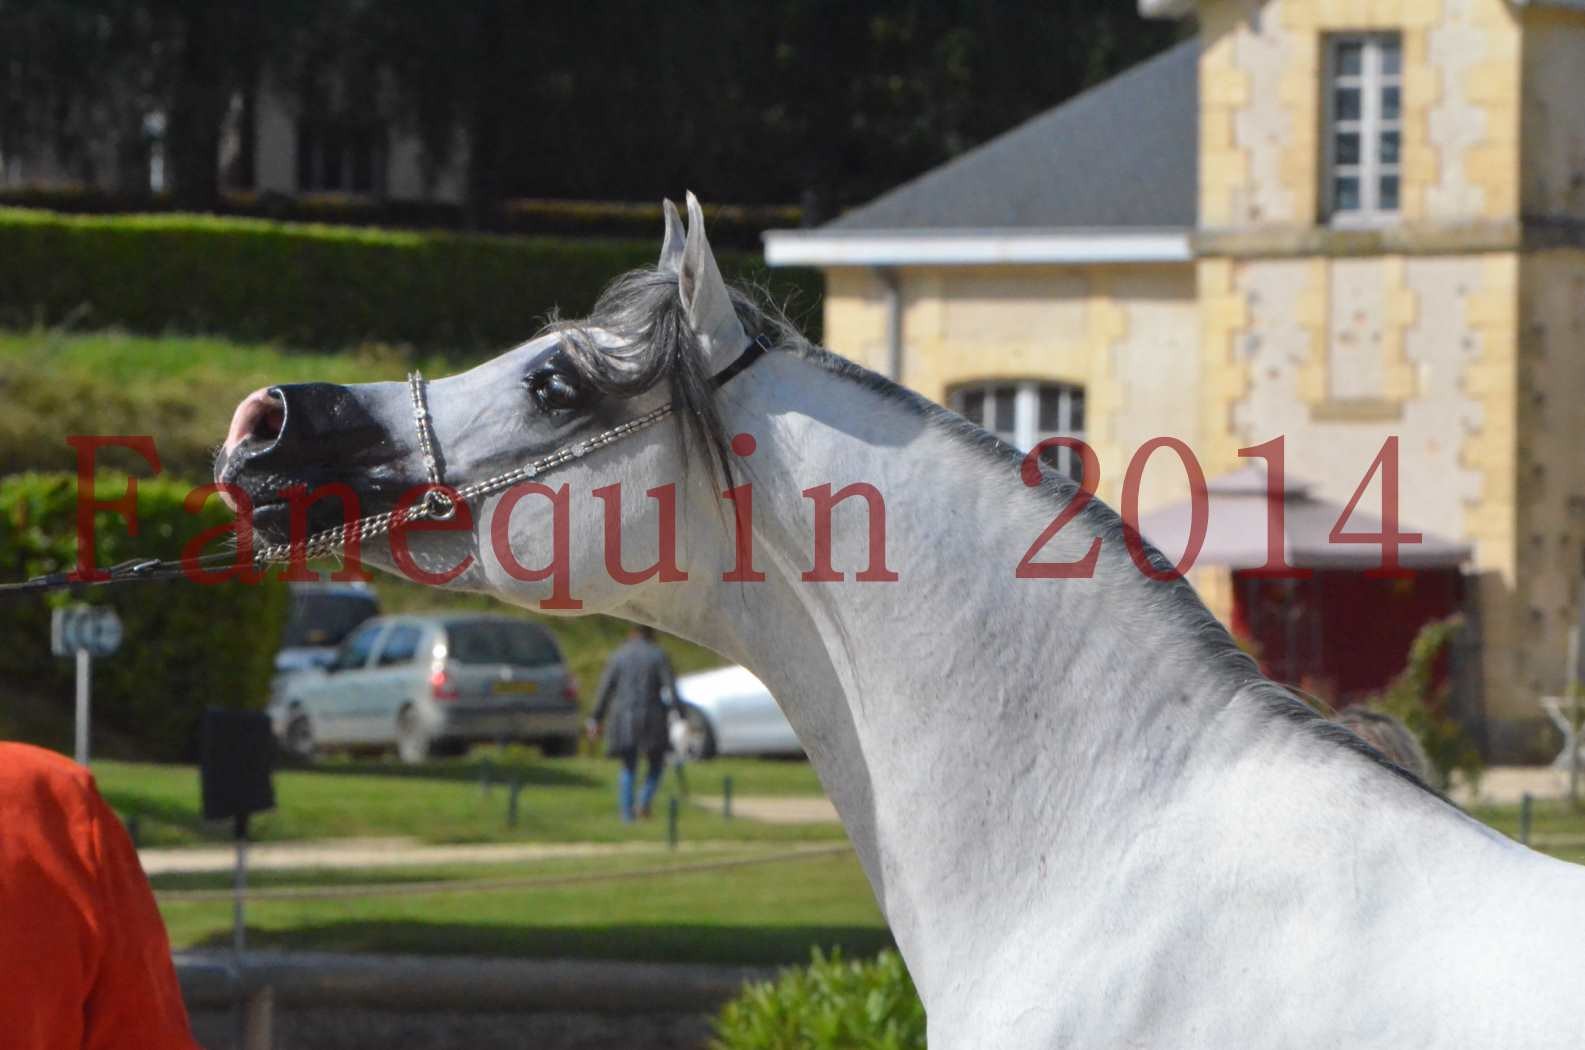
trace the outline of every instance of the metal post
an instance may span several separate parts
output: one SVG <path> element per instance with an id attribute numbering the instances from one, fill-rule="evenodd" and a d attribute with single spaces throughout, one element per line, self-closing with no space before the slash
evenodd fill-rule
<path id="1" fill-rule="evenodd" d="M 670 849 L 676 849 L 678 842 L 679 802 L 677 796 L 673 795 L 668 798 L 668 845 Z"/>
<path id="2" fill-rule="evenodd" d="M 247 854 L 247 815 L 239 815 L 234 818 L 236 853 L 234 887 L 234 927 L 233 946 L 239 975 L 242 971 L 242 957 L 245 951 L 245 928 L 244 901 L 246 889 Z"/>
<path id="3" fill-rule="evenodd" d="M 273 987 L 266 986 L 248 993 L 243 1000 L 241 1025 L 242 1029 L 241 1050 L 273 1050 Z"/>
<path id="4" fill-rule="evenodd" d="M 723 781 L 723 796 L 722 811 L 724 819 L 729 820 L 732 818 L 732 809 L 733 779 L 730 775 L 726 775 Z"/>
<path id="5" fill-rule="evenodd" d="M 76 666 L 76 710 L 74 755 L 78 764 L 85 766 L 89 763 L 90 687 L 91 675 L 91 657 L 89 651 L 83 647 L 75 650 Z"/>
<path id="6" fill-rule="evenodd" d="M 1577 678 L 1578 658 L 1581 640 L 1580 626 L 1576 626 L 1570 630 L 1568 638 L 1568 661 L 1565 679 L 1564 699 L 1568 704 L 1568 720 L 1574 728 L 1574 737 L 1569 752 L 1569 797 L 1571 806 L 1577 808 L 1579 804 L 1580 754 L 1580 743 L 1579 734 L 1582 726 L 1581 709 L 1583 703 Z"/>
<path id="7" fill-rule="evenodd" d="M 1533 800 L 1530 793 L 1524 792 L 1521 799 L 1519 835 L 1519 841 L 1523 844 L 1528 845 L 1531 833 L 1532 819 L 1532 806 Z"/>

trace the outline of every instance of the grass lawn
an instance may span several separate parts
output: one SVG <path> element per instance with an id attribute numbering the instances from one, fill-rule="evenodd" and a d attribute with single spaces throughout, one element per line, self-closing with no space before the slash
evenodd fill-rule
<path id="1" fill-rule="evenodd" d="M 856 858 L 850 853 L 786 859 L 726 870 L 662 873 L 653 870 L 665 864 L 689 865 L 714 856 L 724 859 L 742 855 L 728 850 L 681 854 L 674 863 L 658 857 L 615 857 L 484 869 L 384 872 L 378 881 L 456 878 L 461 888 L 474 878 L 557 876 L 644 870 L 647 874 L 627 880 L 450 894 L 315 901 L 255 901 L 247 906 L 249 946 L 297 950 L 609 959 L 666 962 L 773 964 L 807 962 L 811 946 L 839 946 L 853 955 L 873 954 L 892 941 Z M 231 903 L 162 901 L 161 910 L 176 949 L 230 945 Z M 365 873 L 355 873 L 361 882 L 377 881 Z M 333 877 L 339 883 L 353 875 L 342 872 Z"/>
<path id="2" fill-rule="evenodd" d="M 617 763 L 603 758 L 541 759 L 533 750 L 483 748 L 462 759 L 413 768 L 393 763 L 339 761 L 275 774 L 277 810 L 254 818 L 251 828 L 254 838 L 267 841 L 359 837 L 408 836 L 429 842 L 664 840 L 664 819 L 635 826 L 621 825 L 615 810 Z M 92 763 L 101 791 L 124 819 L 138 817 L 140 842 L 147 847 L 225 841 L 230 828 L 201 820 L 198 771 L 191 767 L 105 761 Z M 688 767 L 689 787 L 702 795 L 719 795 L 724 777 L 731 776 L 737 795 L 817 795 L 821 790 L 811 766 L 801 761 L 723 759 Z M 782 826 L 732 820 L 684 804 L 679 822 L 682 839 L 765 841 L 841 840 L 844 834 L 836 824 Z M 507 827 L 509 783 L 514 776 L 521 782 L 518 827 Z M 660 803 L 677 788 L 670 773 L 661 788 Z M 487 792 L 481 782 L 488 764 L 492 785 Z"/>
<path id="3" fill-rule="evenodd" d="M 1570 850 L 1577 855 L 1585 850 L 1585 804 L 1578 808 L 1571 806 L 1566 800 L 1548 799 L 1533 801 L 1531 816 L 1531 846 L 1559 855 Z M 1520 830 L 1521 806 L 1512 805 L 1470 807 L 1469 811 L 1471 815 L 1509 836 L 1518 839 Z"/>
<path id="4" fill-rule="evenodd" d="M 683 850 L 589 858 L 557 858 L 516 864 L 343 871 L 260 872 L 251 881 L 255 887 L 323 887 L 455 882 L 457 889 L 406 896 L 254 901 L 247 906 L 251 945 L 300 951 L 489 955 L 766 964 L 803 962 L 811 946 L 839 946 L 853 955 L 871 954 L 891 941 L 856 858 L 850 853 L 799 857 L 782 856 L 793 839 L 842 840 L 836 827 L 775 828 L 684 809 Z M 514 832 L 504 828 L 504 791 L 482 799 L 476 778 L 483 759 L 444 763 L 427 770 L 349 763 L 278 775 L 282 811 L 259 821 L 264 838 L 325 837 L 336 834 L 407 834 L 438 841 L 477 839 L 663 839 L 662 822 L 625 830 L 610 816 L 613 770 L 598 759 L 546 760 L 515 754 L 494 757 L 499 768 L 516 768 L 525 779 L 525 826 Z M 106 763 L 95 767 L 108 794 L 122 811 L 132 797 L 177 817 L 166 831 L 194 840 L 205 831 L 196 819 L 196 777 L 192 770 Z M 171 891 L 225 888 L 227 874 L 158 876 L 162 910 L 176 947 L 219 947 L 229 943 L 230 903 L 171 899 Z M 811 770 L 801 763 L 732 760 L 692 767 L 695 790 L 716 792 L 722 775 L 731 774 L 739 794 L 803 795 L 819 790 Z M 1585 815 L 1559 803 L 1537 803 L 1533 827 L 1537 846 L 1568 861 L 1585 862 Z M 1507 833 L 1517 829 L 1518 806 L 1482 808 L 1476 815 Z M 480 882 L 531 879 L 552 884 L 480 889 Z M 763 862 L 699 872 L 698 864 L 769 858 Z"/>

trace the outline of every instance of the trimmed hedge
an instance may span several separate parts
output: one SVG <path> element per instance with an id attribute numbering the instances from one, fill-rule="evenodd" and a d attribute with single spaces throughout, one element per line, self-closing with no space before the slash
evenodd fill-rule
<path id="1" fill-rule="evenodd" d="M 462 229 L 465 210 L 459 205 L 432 201 L 378 200 L 358 195 L 312 194 L 297 196 L 236 190 L 223 192 L 216 210 L 221 215 L 295 222 L 416 229 Z M 534 198 L 510 198 L 502 202 L 499 212 L 482 232 L 545 236 L 610 237 L 647 241 L 663 224 L 660 201 L 644 202 Z M 86 188 L 24 187 L 0 191 L 0 205 L 78 214 L 170 213 L 175 210 L 169 194 L 117 194 Z M 766 229 L 798 227 L 803 223 L 800 208 L 788 205 L 704 205 L 712 245 L 755 252 Z"/>
<path id="2" fill-rule="evenodd" d="M 265 704 L 287 603 L 286 587 L 278 582 L 208 586 L 177 580 L 166 582 L 81 588 L 81 595 L 13 596 L 0 600 L 0 677 L 8 691 L 37 698 L 58 697 L 61 724 L 71 725 L 74 672 L 72 661 L 53 656 L 49 649 L 51 608 L 79 601 L 113 606 L 123 621 L 126 637 L 118 652 L 93 664 L 93 723 L 132 743 L 143 757 L 171 760 L 193 757 L 200 714 L 207 706 L 256 709 Z M 0 579 L 13 580 L 76 565 L 76 477 L 64 474 L 22 474 L 0 479 Z M 178 557 L 184 544 L 205 529 L 230 520 L 230 514 L 212 498 L 200 514 L 188 514 L 182 506 L 189 486 L 157 479 L 137 480 L 139 536 L 130 536 L 123 518 L 105 512 L 95 519 L 96 563 L 103 567 L 133 556 Z M 96 483 L 97 497 L 114 499 L 125 491 L 125 476 L 102 475 Z"/>
<path id="3" fill-rule="evenodd" d="M 371 342 L 399 343 L 455 354 L 507 347 L 531 335 L 551 307 L 573 317 L 585 313 L 608 281 L 628 269 L 653 263 L 659 247 L 659 226 L 652 241 L 578 240 L 389 231 L 188 215 L 68 216 L 24 209 L 0 209 L 0 323 L 23 327 L 66 323 L 97 328 L 115 326 L 142 333 L 197 333 L 331 350 Z M 821 278 L 813 271 L 767 271 L 755 254 L 722 252 L 718 254 L 727 278 L 762 283 L 804 323 L 816 320 Z"/>
<path id="4" fill-rule="evenodd" d="M 846 961 L 838 950 L 828 957 L 815 948 L 810 966 L 786 971 L 774 981 L 747 985 L 738 997 L 726 1005 L 716 1019 L 713 1050 L 926 1050 L 926 1014 L 904 963 L 895 951 L 882 951 L 874 961 Z"/>

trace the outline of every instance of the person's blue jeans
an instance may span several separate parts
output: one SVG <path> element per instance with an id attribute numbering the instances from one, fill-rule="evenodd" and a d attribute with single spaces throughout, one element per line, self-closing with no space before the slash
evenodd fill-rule
<path id="1" fill-rule="evenodd" d="M 635 785 L 639 756 L 637 749 L 626 749 L 617 754 L 621 764 L 618 787 L 619 791 L 619 812 L 623 822 L 632 822 L 635 818 Z M 639 811 L 647 815 L 664 771 L 665 753 L 664 749 L 647 754 L 647 773 L 638 800 Z"/>

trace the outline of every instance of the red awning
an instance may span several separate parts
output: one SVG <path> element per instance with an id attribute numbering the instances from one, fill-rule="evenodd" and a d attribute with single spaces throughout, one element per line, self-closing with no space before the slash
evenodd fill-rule
<path id="1" fill-rule="evenodd" d="M 1208 482 L 1208 515 L 1206 537 L 1195 564 L 1242 569 L 1260 568 L 1268 563 L 1268 515 L 1267 474 L 1263 464 L 1252 464 Z M 1331 531 L 1343 516 L 1344 506 L 1312 496 L 1309 484 L 1287 474 L 1283 480 L 1284 552 L 1287 565 L 1303 568 L 1361 570 L 1381 567 L 1383 550 L 1377 543 L 1337 543 L 1330 539 Z M 1421 532 L 1420 543 L 1402 543 L 1398 550 L 1398 565 L 1408 569 L 1455 569 L 1471 557 L 1471 546 L 1423 531 L 1411 523 L 1399 521 L 1399 532 Z M 1173 561 L 1185 550 L 1191 526 L 1191 503 L 1186 500 L 1144 515 L 1139 524 L 1141 533 Z M 1357 506 L 1343 529 L 1346 534 L 1381 532 L 1381 520 Z"/>

